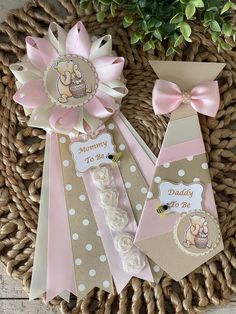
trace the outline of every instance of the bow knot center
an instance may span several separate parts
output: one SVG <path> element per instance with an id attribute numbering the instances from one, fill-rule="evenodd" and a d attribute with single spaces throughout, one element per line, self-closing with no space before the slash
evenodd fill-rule
<path id="1" fill-rule="evenodd" d="M 189 92 L 187 91 L 183 91 L 182 94 L 182 102 L 185 104 L 190 104 L 191 100 L 191 96 Z"/>

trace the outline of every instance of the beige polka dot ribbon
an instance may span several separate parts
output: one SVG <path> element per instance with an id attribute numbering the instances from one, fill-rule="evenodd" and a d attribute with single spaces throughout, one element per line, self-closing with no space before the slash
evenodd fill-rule
<path id="1" fill-rule="evenodd" d="M 64 183 L 66 205 L 70 230 L 74 266 L 78 298 L 82 298 L 84 296 L 95 287 L 100 287 L 110 293 L 113 293 L 114 290 L 112 278 L 98 228 L 93 214 L 91 208 L 86 190 L 81 176 L 77 176 L 73 159 L 69 149 L 70 143 L 70 138 L 62 135 L 59 139 L 59 143 L 61 158 Z"/>
<path id="2" fill-rule="evenodd" d="M 190 105 L 190 99 L 188 91 L 198 84 L 215 79 L 225 65 L 219 64 L 213 64 L 185 62 L 168 62 L 150 61 L 151 65 L 160 79 L 170 81 L 179 85 L 182 91 L 182 103 L 176 110 L 172 112 L 160 152 L 157 161 L 152 183 L 149 190 L 135 240 L 136 245 L 142 250 L 165 271 L 176 280 L 179 280 L 222 250 L 223 244 L 217 220 L 217 213 L 208 166 L 207 158 L 197 113 Z M 159 94 L 155 94 L 156 100 Z"/>

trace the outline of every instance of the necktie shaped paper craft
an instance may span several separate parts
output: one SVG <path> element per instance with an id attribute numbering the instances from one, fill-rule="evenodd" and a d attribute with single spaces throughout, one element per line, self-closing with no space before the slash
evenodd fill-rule
<path id="1" fill-rule="evenodd" d="M 157 80 L 153 92 L 153 103 L 155 114 L 162 114 L 172 111 L 170 119 L 159 155 L 157 161 L 153 179 L 147 198 L 134 243 L 175 280 L 179 280 L 218 253 L 224 248 L 218 222 L 217 213 L 203 140 L 197 112 L 207 112 L 209 116 L 216 115 L 219 92 L 214 80 L 223 68 L 225 64 L 207 63 L 150 61 L 150 63 L 156 73 L 161 80 Z"/>

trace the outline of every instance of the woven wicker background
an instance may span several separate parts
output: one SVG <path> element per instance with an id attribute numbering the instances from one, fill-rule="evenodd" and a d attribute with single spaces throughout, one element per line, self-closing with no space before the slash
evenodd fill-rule
<path id="1" fill-rule="evenodd" d="M 129 40 L 130 34 L 120 26 L 121 17 L 114 19 L 108 17 L 104 23 L 98 24 L 92 8 L 86 11 L 79 9 L 78 0 L 31 0 L 21 9 L 12 11 L 0 27 L 1 42 L 0 47 L 0 123 L 1 127 L 0 144 L 0 259 L 6 267 L 7 273 L 21 280 L 25 290 L 29 292 L 37 224 L 43 162 L 45 135 L 42 130 L 27 127 L 22 107 L 11 101 L 15 90 L 15 81 L 9 70 L 9 64 L 25 55 L 25 35 L 42 36 L 46 34 L 49 23 L 55 21 L 67 29 L 80 17 L 90 32 L 97 35 L 112 33 L 114 48 L 118 54 L 127 58 L 124 72 L 129 93 L 123 102 L 122 111 L 153 151 L 157 155 L 168 123 L 168 117 L 154 117 L 151 105 L 151 92 L 155 76 L 148 63 L 149 59 L 166 59 L 164 49 L 158 48 L 153 52 L 145 53 L 141 49 L 130 45 Z M 202 28 L 196 23 L 194 27 L 193 43 L 189 47 L 183 46 L 181 55 L 175 56 L 174 60 L 181 60 L 217 62 L 226 62 L 227 65 L 219 78 L 221 97 L 221 105 L 216 119 L 201 117 L 201 124 L 210 164 L 210 169 L 218 208 L 220 224 L 224 240 L 225 250 L 213 259 L 188 276 L 177 283 L 166 275 L 158 285 L 153 286 L 134 278 L 118 297 L 109 295 L 101 290 L 95 289 L 83 300 L 76 304 L 76 299 L 69 304 L 59 298 L 52 301 L 52 305 L 58 305 L 64 313 L 170 313 L 195 313 L 211 304 L 219 305 L 225 302 L 236 289 L 236 251 L 236 158 L 234 149 L 236 145 L 236 132 L 232 125 L 236 120 L 236 63 L 236 51 L 218 51 Z"/>

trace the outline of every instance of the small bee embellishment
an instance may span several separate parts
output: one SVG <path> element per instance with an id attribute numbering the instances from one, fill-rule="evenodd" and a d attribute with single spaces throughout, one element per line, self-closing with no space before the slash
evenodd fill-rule
<path id="1" fill-rule="evenodd" d="M 118 166 L 117 165 L 120 160 L 120 158 L 122 154 L 121 152 L 117 152 L 119 153 L 115 153 L 114 155 L 109 154 L 107 157 L 108 159 L 112 160 L 112 167 Z"/>
<path id="2" fill-rule="evenodd" d="M 156 212 L 161 215 L 167 214 L 166 213 L 169 208 L 169 204 L 161 205 L 163 204 L 158 204 L 156 208 Z"/>

